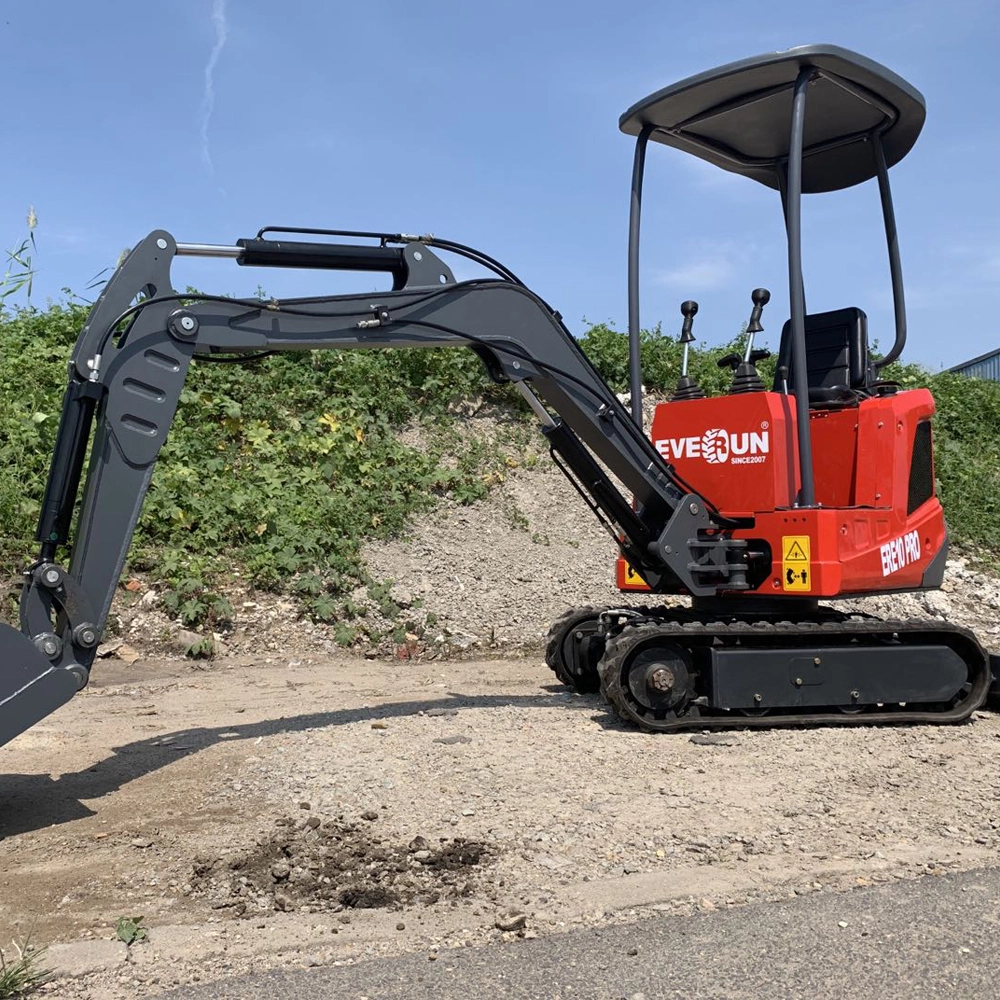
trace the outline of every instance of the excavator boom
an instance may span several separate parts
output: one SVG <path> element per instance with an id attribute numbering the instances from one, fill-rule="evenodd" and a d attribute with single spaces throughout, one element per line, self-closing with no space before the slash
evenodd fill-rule
<path id="1" fill-rule="evenodd" d="M 72 354 L 63 410 L 38 529 L 39 557 L 26 573 L 21 603 L 21 632 L 0 626 L 0 745 L 64 703 L 86 683 L 157 459 L 167 435 L 190 364 L 198 355 L 336 348 L 472 347 L 496 381 L 515 383 L 539 418 L 553 451 L 618 542 L 624 556 L 654 590 L 709 595 L 746 588 L 748 542 L 733 540 L 702 498 L 690 492 L 631 419 L 552 309 L 506 271 L 497 279 L 460 282 L 425 242 L 401 237 L 397 248 L 384 233 L 378 246 L 253 239 L 231 248 L 177 243 L 169 233 L 156 230 L 124 259 L 91 311 Z M 170 282 L 170 264 L 177 254 L 232 256 L 244 264 L 390 272 L 394 289 L 380 293 L 264 302 L 175 292 Z M 68 544 L 87 448 L 93 444 L 68 569 L 58 563 L 59 548 Z M 606 469 L 623 482 L 635 501 L 624 496 Z"/>

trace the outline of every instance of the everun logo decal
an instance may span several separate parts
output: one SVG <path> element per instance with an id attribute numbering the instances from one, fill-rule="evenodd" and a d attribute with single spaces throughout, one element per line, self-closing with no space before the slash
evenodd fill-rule
<path id="1" fill-rule="evenodd" d="M 730 450 L 730 443 L 729 436 L 724 429 L 713 429 L 708 431 L 702 436 L 701 447 L 702 454 L 706 461 L 712 464 L 720 464 L 728 461 Z"/>
<path id="2" fill-rule="evenodd" d="M 769 432 L 765 422 L 759 432 L 732 432 L 719 428 L 707 430 L 701 437 L 694 436 L 675 439 L 662 439 L 655 442 L 655 447 L 665 460 L 702 458 L 710 464 L 728 463 L 732 465 L 760 464 L 766 461 L 769 453 Z"/>

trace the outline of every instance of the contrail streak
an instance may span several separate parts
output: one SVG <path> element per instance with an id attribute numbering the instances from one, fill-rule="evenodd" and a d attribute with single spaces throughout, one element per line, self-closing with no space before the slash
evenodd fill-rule
<path id="1" fill-rule="evenodd" d="M 204 71 L 205 80 L 200 119 L 201 155 L 204 163 L 210 173 L 215 174 L 209 146 L 208 128 L 214 105 L 215 97 L 213 76 L 216 65 L 227 38 L 228 28 L 226 17 L 226 0 L 213 0 L 211 17 L 216 33 L 216 38 Z"/>

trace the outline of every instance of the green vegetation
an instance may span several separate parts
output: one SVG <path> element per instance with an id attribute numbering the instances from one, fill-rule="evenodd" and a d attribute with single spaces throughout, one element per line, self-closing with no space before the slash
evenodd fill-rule
<path id="1" fill-rule="evenodd" d="M 978 561 L 995 565 L 1000 548 L 1000 383 L 945 372 L 930 374 L 916 365 L 893 365 L 887 372 L 887 376 L 899 381 L 904 388 L 927 386 L 934 396 L 937 408 L 934 427 L 935 471 L 941 497 L 954 541 L 973 547 Z"/>
<path id="2" fill-rule="evenodd" d="M 218 582 L 234 572 L 255 588 L 293 590 L 310 613 L 321 619 L 333 617 L 339 598 L 367 581 L 358 556 L 364 539 L 398 534 L 409 516 L 444 494 L 464 503 L 481 498 L 505 473 L 505 454 L 480 440 L 463 438 L 449 419 L 449 402 L 485 394 L 504 399 L 505 391 L 491 387 L 475 354 L 459 351 L 307 352 L 274 356 L 253 366 L 194 363 L 150 488 L 130 558 L 129 570 L 148 573 L 166 584 L 165 605 L 188 625 L 222 622 L 231 613 Z M 86 314 L 83 306 L 67 302 L 41 311 L 25 308 L 0 315 L 0 572 L 12 575 L 32 552 L 34 530 L 59 417 L 68 355 Z M 421 447 L 402 443 L 398 431 L 414 423 L 420 427 Z"/>
<path id="3" fill-rule="evenodd" d="M 140 943 L 147 939 L 147 929 L 143 926 L 144 916 L 131 917 L 123 916 L 118 918 L 116 925 L 116 934 L 117 940 L 122 942 L 129 947 L 136 943 Z"/>
<path id="4" fill-rule="evenodd" d="M 359 556 L 365 539 L 399 534 L 410 516 L 446 495 L 460 502 L 476 501 L 504 478 L 509 464 L 532 464 L 533 433 L 515 394 L 490 384 L 473 352 L 458 349 L 430 351 L 329 351 L 273 356 L 251 366 L 194 363 L 148 496 L 127 569 L 159 580 L 165 607 L 189 626 L 222 623 L 233 613 L 222 593 L 223 581 L 235 575 L 251 587 L 292 592 L 312 617 L 342 622 L 336 641 L 351 644 L 358 630 L 349 595 L 361 585 L 393 620 L 389 591 L 367 577 Z M 13 576 L 34 552 L 32 539 L 59 416 L 67 359 L 86 309 L 71 301 L 42 310 L 26 307 L 0 313 L 0 573 Z M 955 539 L 994 550 L 1000 541 L 1000 386 L 897 365 L 891 375 L 907 386 L 928 385 L 938 399 L 937 473 Z M 512 417 L 507 451 L 465 432 L 451 415 L 456 403 L 472 398 L 490 400 L 506 408 Z M 627 388 L 627 337 L 604 324 L 589 328 L 580 344 L 616 390 Z M 675 383 L 680 364 L 680 345 L 656 329 L 642 334 L 646 388 L 663 393 Z M 730 377 L 714 363 L 732 344 L 693 351 L 692 371 L 708 391 L 723 391 Z M 403 427 L 417 430 L 400 438 Z"/>
<path id="5" fill-rule="evenodd" d="M 35 949 L 26 941 L 19 945 L 15 942 L 13 947 L 17 958 L 12 958 L 0 951 L 0 1000 L 13 1000 L 17 998 L 26 997 L 51 979 L 51 972 L 40 965 L 45 949 Z"/>

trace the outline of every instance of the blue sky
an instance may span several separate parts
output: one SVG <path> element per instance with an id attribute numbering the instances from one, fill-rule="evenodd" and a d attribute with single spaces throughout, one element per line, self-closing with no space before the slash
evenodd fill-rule
<path id="1" fill-rule="evenodd" d="M 479 247 L 506 263 L 561 312 L 576 333 L 590 320 L 626 325 L 626 237 L 632 141 L 617 130 L 618 117 L 630 104 L 662 86 L 724 62 L 794 45 L 829 41 L 884 62 L 925 94 L 929 120 L 913 152 L 892 172 L 910 317 L 909 358 L 938 368 L 1000 346 L 1000 280 L 1000 93 L 995 70 L 1000 53 L 1000 7 L 990 0 L 746 4 L 732 0 L 477 4 L 440 0 L 436 3 L 221 0 L 5 1 L 0 16 L 0 58 L 6 75 L 4 183 L 0 189 L 0 245 L 16 245 L 30 204 L 38 214 L 36 304 L 68 287 L 78 290 L 152 228 L 167 228 L 181 241 L 230 243 L 266 224 L 428 232 Z M 774 347 L 787 310 L 787 263 L 777 195 L 664 147 L 650 148 L 643 234 L 643 324 L 679 331 L 681 299 L 699 300 L 696 335 L 711 342 L 731 338 L 749 314 L 752 287 L 771 288 L 763 341 Z M 869 313 L 871 335 L 887 345 L 892 339 L 891 299 L 877 188 L 872 182 L 852 190 L 804 200 L 806 284 L 811 310 L 857 305 Z M 276 295 L 365 290 L 379 279 L 237 268 L 233 263 L 183 260 L 175 265 L 175 286 L 249 295 L 260 284 Z"/>

